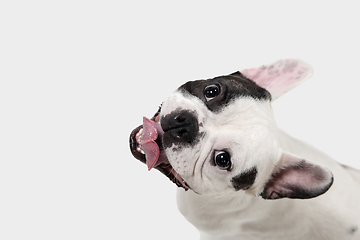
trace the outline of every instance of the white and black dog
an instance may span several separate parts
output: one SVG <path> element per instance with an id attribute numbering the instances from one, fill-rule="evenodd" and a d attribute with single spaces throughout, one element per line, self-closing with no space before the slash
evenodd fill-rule
<path id="1" fill-rule="evenodd" d="M 151 120 L 144 117 L 142 125 L 132 131 L 130 138 L 130 146 L 133 156 L 147 164 L 149 170 L 154 167 L 163 173 L 179 186 L 177 201 L 180 211 L 200 232 L 201 239 L 272 239 L 276 240 L 287 239 L 316 239 L 333 240 L 360 239 L 360 171 L 341 165 L 326 155 L 307 144 L 291 137 L 277 128 L 270 103 L 312 75 L 312 68 L 305 62 L 295 59 L 285 59 L 272 64 L 206 80 L 200 80 L 188 82 L 181 86 L 165 101 Z"/>

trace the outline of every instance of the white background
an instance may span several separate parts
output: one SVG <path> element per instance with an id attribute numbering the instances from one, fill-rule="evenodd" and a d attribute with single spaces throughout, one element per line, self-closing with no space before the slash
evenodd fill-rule
<path id="1" fill-rule="evenodd" d="M 360 168 L 359 147 L 359 95 L 360 15 L 357 1 L 219 1 L 215 3 L 208 1 L 76 1 L 5 1 L 0 2 L 0 239 L 198 239 L 198 233 L 177 211 L 175 200 L 176 187 L 158 171 L 150 171 L 130 154 L 128 140 L 131 130 L 141 124 L 142 116 L 152 117 L 163 99 L 185 81 L 213 77 L 272 62 L 281 58 L 294 57 L 308 61 L 314 68 L 315 72 L 312 78 L 276 101 L 273 105 L 278 125 L 294 136 L 312 144 L 340 162 Z"/>

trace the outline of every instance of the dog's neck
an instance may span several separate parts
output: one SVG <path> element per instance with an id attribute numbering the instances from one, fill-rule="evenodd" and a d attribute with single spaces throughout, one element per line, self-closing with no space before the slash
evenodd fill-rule
<path id="1" fill-rule="evenodd" d="M 287 199 L 275 201 L 267 200 L 247 194 L 243 192 L 239 192 L 222 196 L 202 196 L 190 191 L 188 193 L 179 188 L 178 197 L 178 204 L 180 212 L 199 230 L 202 235 L 217 236 L 221 238 L 227 237 L 222 234 L 227 233 L 230 237 L 237 236 L 246 237 L 248 233 L 259 232 L 263 232 L 266 236 L 266 228 L 272 225 L 271 222 L 273 221 L 277 222 L 282 221 L 289 225 L 287 229 L 294 234 L 301 231 L 309 222 L 295 222 L 298 220 L 292 216 L 299 216 L 299 208 L 295 207 L 295 202 Z M 274 231 L 282 232 L 283 228 L 281 224 L 275 224 L 280 229 L 267 229 L 273 233 Z M 278 201 L 282 201 L 280 210 Z"/>

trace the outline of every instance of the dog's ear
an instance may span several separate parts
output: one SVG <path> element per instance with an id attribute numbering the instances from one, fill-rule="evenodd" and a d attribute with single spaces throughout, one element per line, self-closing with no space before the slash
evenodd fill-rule
<path id="1" fill-rule="evenodd" d="M 246 69 L 241 71 L 242 74 L 270 92 L 273 100 L 274 100 L 301 83 L 307 79 L 312 75 L 313 71 L 312 67 L 308 64 L 301 60 L 295 59 L 283 59 L 269 65 L 256 68 Z"/>
<path id="2" fill-rule="evenodd" d="M 265 199 L 293 198 L 302 199 L 306 199 L 316 197 L 326 192 L 331 186 L 333 182 L 333 174 L 327 169 L 318 165 L 309 162 L 287 153 L 283 153 L 280 162 L 276 167 L 270 179 L 265 186 L 264 190 L 260 195 Z"/>

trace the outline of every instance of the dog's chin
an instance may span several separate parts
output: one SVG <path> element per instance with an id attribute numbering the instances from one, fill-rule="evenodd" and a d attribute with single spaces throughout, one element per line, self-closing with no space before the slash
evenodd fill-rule
<path id="1" fill-rule="evenodd" d="M 159 150 L 159 155 L 158 159 L 153 167 L 158 170 L 170 179 L 174 183 L 179 187 L 183 188 L 186 190 L 191 189 L 187 184 L 180 176 L 172 167 L 167 158 L 162 145 L 162 137 L 163 136 L 159 135 L 155 142 L 158 146 Z M 147 164 L 146 154 L 142 148 L 140 142 L 139 144 L 139 139 L 143 133 L 143 125 L 140 125 L 131 132 L 130 137 L 130 148 L 131 152 L 134 157 L 142 162 L 142 163 Z M 150 120 L 155 123 L 159 126 L 160 118 L 161 106 L 155 114 Z M 152 167 L 148 169 L 150 170 L 152 168 Z"/>

